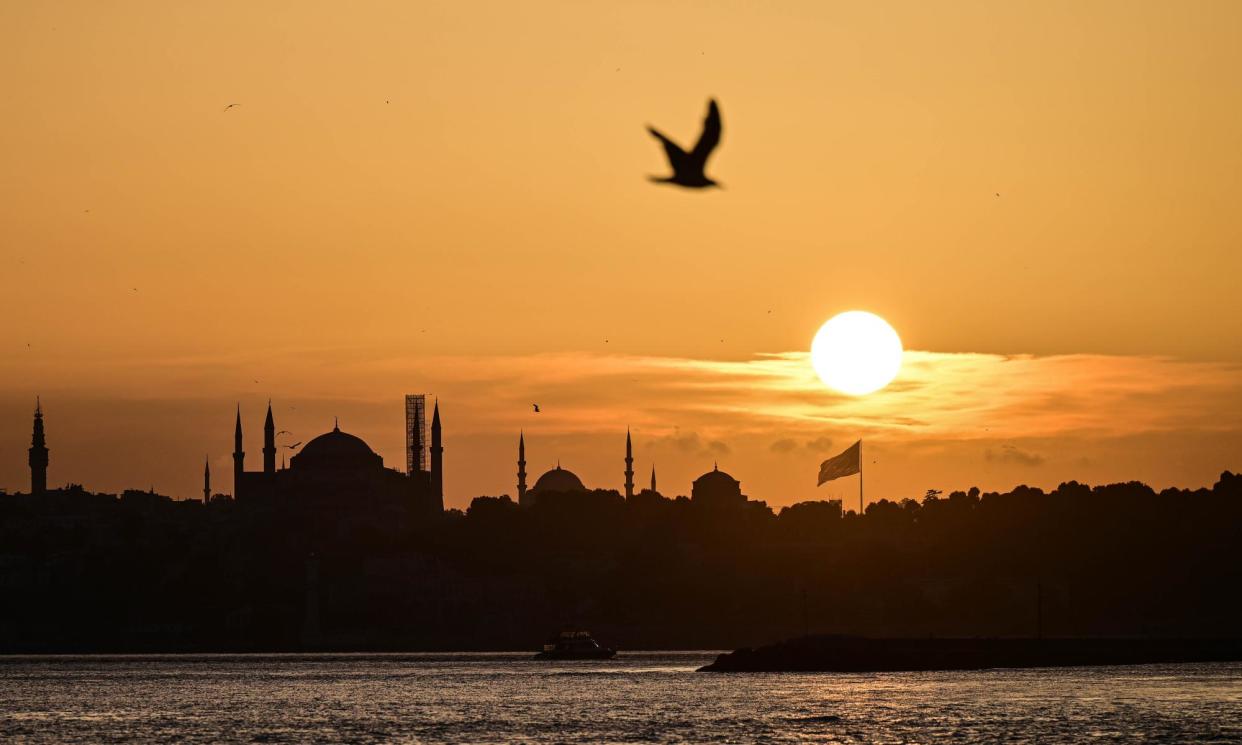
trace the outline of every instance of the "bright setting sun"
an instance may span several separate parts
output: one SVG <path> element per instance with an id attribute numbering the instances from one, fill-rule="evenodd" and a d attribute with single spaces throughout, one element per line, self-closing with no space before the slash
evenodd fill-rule
<path id="1" fill-rule="evenodd" d="M 821 327 L 813 340 L 811 350 L 812 363 L 821 380 L 834 390 L 851 395 L 864 395 L 881 389 L 894 379 L 900 368 L 903 348 L 900 339 L 895 331 L 885 320 L 874 314 L 863 311 L 847 311 L 834 316 Z"/>

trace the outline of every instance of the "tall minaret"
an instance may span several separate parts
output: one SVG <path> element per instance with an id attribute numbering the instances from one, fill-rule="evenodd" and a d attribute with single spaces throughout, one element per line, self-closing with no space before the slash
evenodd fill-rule
<path id="1" fill-rule="evenodd" d="M 657 491 L 656 480 L 656 473 L 654 465 L 652 467 L 650 483 L 650 491 L 655 492 Z"/>
<path id="2" fill-rule="evenodd" d="M 48 450 L 46 446 L 42 413 L 40 401 L 37 397 L 33 423 L 32 444 L 29 450 L 29 464 L 31 471 L 31 495 L 42 495 L 46 493 L 47 483 Z"/>
<path id="3" fill-rule="evenodd" d="M 204 483 L 203 490 L 203 503 L 206 504 L 210 502 L 211 493 L 209 457 L 205 457 Z"/>
<path id="4" fill-rule="evenodd" d="M 242 426 L 240 416 L 240 407 L 238 406 L 235 428 L 235 449 L 233 455 L 234 467 L 233 495 L 236 500 L 240 495 L 240 485 L 243 479 L 244 467 L 244 459 Z"/>
<path id="5" fill-rule="evenodd" d="M 626 499 L 632 499 L 634 495 L 633 468 L 632 446 L 629 428 L 627 427 L 626 451 L 625 490 Z"/>
<path id="6" fill-rule="evenodd" d="M 519 504 L 523 503 L 525 499 L 527 490 L 526 477 L 526 465 L 524 445 L 524 433 L 520 431 L 518 459 L 517 463 L 518 467 L 517 475 L 518 479 L 517 487 L 518 499 Z"/>
<path id="7" fill-rule="evenodd" d="M 431 469 L 431 486 L 432 494 L 442 512 L 443 508 L 443 460 L 442 431 L 437 399 L 434 408 L 431 429 L 431 445 L 430 449 Z"/>
<path id="8" fill-rule="evenodd" d="M 275 428 L 270 399 L 269 401 L 264 428 L 263 467 L 264 473 L 269 474 L 275 473 L 276 467 Z"/>

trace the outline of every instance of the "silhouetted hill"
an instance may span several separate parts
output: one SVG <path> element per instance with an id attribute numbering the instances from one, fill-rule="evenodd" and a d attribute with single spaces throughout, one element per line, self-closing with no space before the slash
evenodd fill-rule
<path id="1" fill-rule="evenodd" d="M 561 626 L 584 627 L 610 647 L 635 648 L 736 648 L 812 632 L 896 637 L 959 636 L 1111 636 L 1209 637 L 1234 635 L 1241 626 L 1242 477 L 1226 472 L 1212 489 L 1154 491 L 1139 482 L 1092 487 L 1070 481 L 1049 493 L 1024 486 L 1005 493 L 962 492 L 869 504 L 865 515 L 841 514 L 838 502 L 801 503 L 775 512 L 759 501 L 714 506 L 644 491 L 628 501 L 613 491 L 544 495 L 531 507 L 519 507 L 507 497 L 480 497 L 468 508 L 405 527 L 357 509 L 251 510 L 229 499 L 182 503 L 139 491 L 120 498 L 77 490 L 49 492 L 46 496 L 0 495 L 0 585 L 7 601 L 0 617 L 0 650 L 9 651 L 388 649 L 532 649 Z"/>

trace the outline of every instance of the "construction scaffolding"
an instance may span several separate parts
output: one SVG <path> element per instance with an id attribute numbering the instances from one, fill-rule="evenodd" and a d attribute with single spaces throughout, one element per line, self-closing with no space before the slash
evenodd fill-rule
<path id="1" fill-rule="evenodd" d="M 425 402 L 426 394 L 406 394 L 405 401 L 407 467 L 407 474 L 413 474 L 427 471 Z"/>

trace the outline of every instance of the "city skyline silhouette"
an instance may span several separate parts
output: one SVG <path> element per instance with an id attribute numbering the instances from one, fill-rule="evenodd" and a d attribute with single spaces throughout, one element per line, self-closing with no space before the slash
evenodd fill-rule
<path id="1" fill-rule="evenodd" d="M 1240 105 L 1224 95 L 1242 55 L 1231 41 L 1238 8 L 1182 15 L 1145 2 L 1120 15 L 1105 8 L 882 9 L 794 2 L 788 12 L 730 5 L 706 16 L 674 3 L 654 25 L 641 9 L 403 9 L 356 11 L 236 9 L 224 24 L 208 9 L 7 7 L 2 12 L 9 109 L 0 150 L 14 179 L 0 210 L 6 242 L 0 351 L 0 489 L 23 485 L 31 399 L 55 400 L 58 459 L 49 476 L 120 492 L 135 479 L 193 499 L 204 452 L 219 473 L 230 468 L 216 401 L 240 401 L 252 411 L 271 396 L 299 409 L 282 413 L 305 440 L 337 412 L 391 463 L 403 452 L 390 402 L 414 386 L 463 402 L 446 502 L 459 507 L 508 483 L 508 439 L 522 427 L 594 484 L 615 482 L 605 439 L 629 424 L 675 483 L 688 483 L 718 456 L 773 504 L 815 496 L 803 478 L 825 454 L 805 443 L 867 438 L 883 456 L 871 475 L 877 494 L 916 496 L 926 490 L 1139 478 L 1157 485 L 1207 486 L 1242 447 L 1240 427 L 1210 413 L 1235 409 L 1242 398 L 1242 310 L 1231 300 L 1240 220 L 1231 205 Z M 799 356 L 824 320 L 846 309 L 869 309 L 891 322 L 911 355 L 891 388 L 857 400 L 808 384 Z M 693 193 L 646 182 L 669 164 L 646 124 L 690 148 L 708 99 L 719 100 L 729 129 L 707 172 L 730 188 Z M 287 26 L 288 45 L 273 46 L 263 29 Z M 547 408 L 528 423 L 531 400 Z"/>
<path id="2" fill-rule="evenodd" d="M 1051 489 L 1068 480 L 1103 483 L 1138 479 L 1161 488 L 1206 486 L 1235 463 L 1242 441 L 1242 429 L 1218 414 L 1242 404 L 1236 381 L 1242 369 L 1230 363 L 1103 357 L 1006 358 L 908 352 L 902 375 L 892 388 L 862 399 L 825 393 L 802 354 L 734 361 L 599 357 L 578 355 L 514 358 L 375 359 L 356 374 L 344 369 L 322 388 L 307 388 L 305 375 L 287 364 L 306 365 L 305 355 L 267 357 L 269 382 L 294 380 L 288 393 L 273 384 L 283 447 L 329 431 L 335 415 L 395 468 L 404 462 L 401 398 L 412 386 L 439 391 L 452 403 L 453 430 L 447 437 L 456 454 L 445 466 L 445 505 L 463 510 L 476 495 L 502 493 L 512 487 L 512 441 L 520 430 L 535 444 L 531 467 L 541 472 L 562 458 L 588 483 L 613 488 L 622 484 L 615 456 L 620 430 L 629 424 L 639 443 L 639 470 L 658 464 L 668 485 L 688 486 L 716 460 L 745 478 L 750 493 L 778 507 L 809 499 L 849 497 L 849 485 L 814 486 L 819 462 L 859 436 L 868 441 L 868 494 L 891 498 L 918 497 L 930 488 L 1007 490 L 1021 483 Z M 103 401 L 80 392 L 59 392 L 41 400 L 53 411 L 51 484 L 80 483 L 108 493 L 152 485 L 179 498 L 198 498 L 204 453 L 218 477 L 232 472 L 233 403 L 240 398 L 243 422 L 258 435 L 269 396 L 266 390 L 243 397 L 158 401 L 140 396 L 149 379 L 167 374 L 159 364 L 147 370 L 135 365 L 125 398 Z M 0 488 L 25 491 L 33 397 L 0 403 Z M 179 373 L 203 397 L 227 385 L 183 365 Z M 686 383 L 711 392 L 703 400 L 686 398 Z M 423 381 L 413 385 L 402 371 L 417 364 Z M 461 365 L 472 366 L 474 381 L 454 379 Z M 539 381 L 553 373 L 566 382 L 562 390 Z M 728 417 L 704 410 L 703 404 L 730 409 Z M 543 399 L 546 410 L 534 414 L 531 399 Z M 530 379 L 515 379 L 513 371 L 523 369 Z M 1083 386 L 1100 388 L 1085 396 Z"/>

